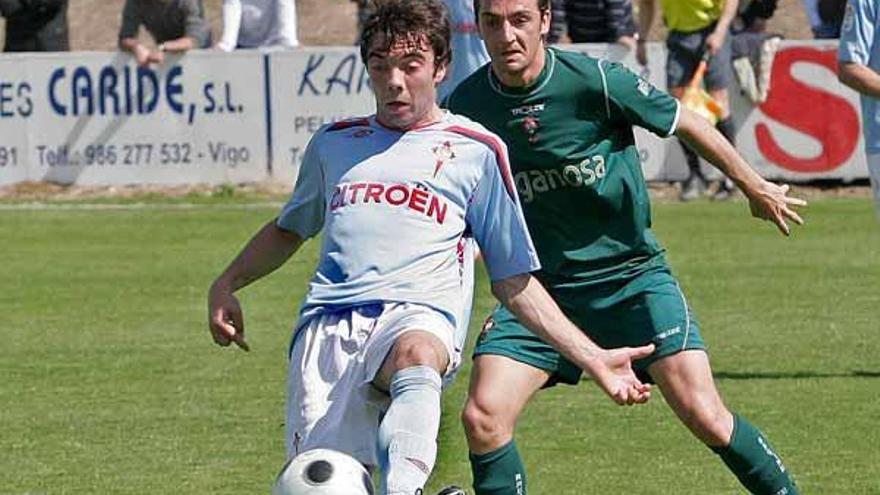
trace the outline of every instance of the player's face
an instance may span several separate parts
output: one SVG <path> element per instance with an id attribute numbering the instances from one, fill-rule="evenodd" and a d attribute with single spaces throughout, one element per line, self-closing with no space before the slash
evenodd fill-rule
<path id="1" fill-rule="evenodd" d="M 380 34 L 374 41 L 367 55 L 367 68 L 375 95 L 377 107 L 377 119 L 384 126 L 396 129 L 406 130 L 429 124 L 439 119 L 441 112 L 436 103 L 436 84 L 444 79 L 446 66 L 436 67 L 434 54 L 429 44 L 421 37 L 400 38 L 386 50 Z"/>
<path id="2" fill-rule="evenodd" d="M 480 0 L 480 10 L 478 22 L 479 29 L 491 57 L 493 70 L 502 82 L 511 86 L 523 86 L 529 83 L 540 74 L 544 63 L 544 47 L 543 38 L 550 30 L 550 13 L 548 9 L 540 11 L 537 0 Z"/>

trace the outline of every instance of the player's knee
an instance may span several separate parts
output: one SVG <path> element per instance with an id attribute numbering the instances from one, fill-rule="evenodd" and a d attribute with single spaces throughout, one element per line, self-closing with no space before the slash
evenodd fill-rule
<path id="1" fill-rule="evenodd" d="M 696 408 L 692 409 L 685 419 L 689 427 L 699 439 L 709 446 L 724 446 L 728 445 L 732 434 L 733 424 L 733 419 L 732 414 L 722 405 L 717 406 Z"/>
<path id="2" fill-rule="evenodd" d="M 429 366 L 441 372 L 445 368 L 448 357 L 444 355 L 444 351 L 440 342 L 434 343 L 429 338 L 413 337 L 411 338 L 403 338 L 396 343 L 392 351 L 391 358 L 394 369 L 399 370 L 414 366 Z"/>
<path id="3" fill-rule="evenodd" d="M 461 419 L 472 450 L 481 451 L 489 451 L 504 445 L 512 438 L 513 426 L 499 411 L 495 411 L 490 405 L 473 398 L 469 398 L 461 414 Z"/>

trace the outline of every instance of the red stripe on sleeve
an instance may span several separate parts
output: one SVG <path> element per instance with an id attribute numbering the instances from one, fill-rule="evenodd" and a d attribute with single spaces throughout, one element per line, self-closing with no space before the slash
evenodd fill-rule
<path id="1" fill-rule="evenodd" d="M 496 136 L 484 133 L 459 125 L 454 125 L 446 128 L 444 130 L 466 136 L 481 142 L 487 145 L 494 151 L 499 168 L 508 193 L 513 200 L 516 196 L 515 187 L 508 158 L 505 152 L 501 142 Z"/>

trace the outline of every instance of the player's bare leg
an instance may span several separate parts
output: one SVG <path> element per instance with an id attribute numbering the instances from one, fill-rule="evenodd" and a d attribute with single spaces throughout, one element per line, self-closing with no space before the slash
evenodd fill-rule
<path id="1" fill-rule="evenodd" d="M 468 398 L 462 414 L 462 419 L 467 437 L 474 480 L 474 488 L 477 495 L 491 495 L 526 494 L 526 483 L 525 472 L 513 436 L 517 419 L 531 398 L 551 378 L 548 372 L 503 356 L 486 354 L 478 356 L 474 359 Z"/>
<path id="2" fill-rule="evenodd" d="M 668 404 L 692 433 L 719 455 L 728 467 L 751 493 L 763 495 L 793 495 L 798 493 L 789 474 L 763 434 L 742 417 L 732 414 L 723 403 L 714 382 L 707 354 L 699 349 L 682 352 L 663 358 L 649 366 L 648 371 L 661 390 Z"/>
<path id="3" fill-rule="evenodd" d="M 652 377 L 661 390 L 667 402 L 692 433 L 704 443 L 711 447 L 726 446 L 729 442 L 733 427 L 733 416 L 723 403 L 714 383 L 710 368 L 707 354 L 699 349 L 677 353 L 662 359 L 652 364 L 648 369 Z"/>
<path id="4" fill-rule="evenodd" d="M 433 469 L 437 451 L 436 441 L 440 419 L 441 377 L 449 363 L 449 352 L 439 338 L 426 331 L 412 330 L 399 336 L 372 383 L 378 388 L 389 393 L 392 402 L 379 427 L 379 457 L 382 473 L 380 494 L 386 495 L 410 495 L 420 492 Z"/>

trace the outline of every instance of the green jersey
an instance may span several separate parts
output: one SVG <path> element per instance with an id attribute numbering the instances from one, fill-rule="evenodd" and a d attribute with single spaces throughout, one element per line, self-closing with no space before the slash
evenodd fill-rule
<path id="1" fill-rule="evenodd" d="M 508 145 L 514 178 L 529 228 L 543 267 L 540 277 L 549 285 L 591 284 L 629 278 L 664 262 L 662 249 L 651 231 L 650 203 L 633 132 L 634 124 L 665 137 L 675 132 L 679 111 L 679 102 L 619 64 L 592 58 L 583 54 L 548 48 L 544 68 L 535 82 L 526 88 L 510 88 L 502 85 L 487 64 L 459 85 L 446 102 L 450 110 L 475 120 L 500 136 Z"/>

